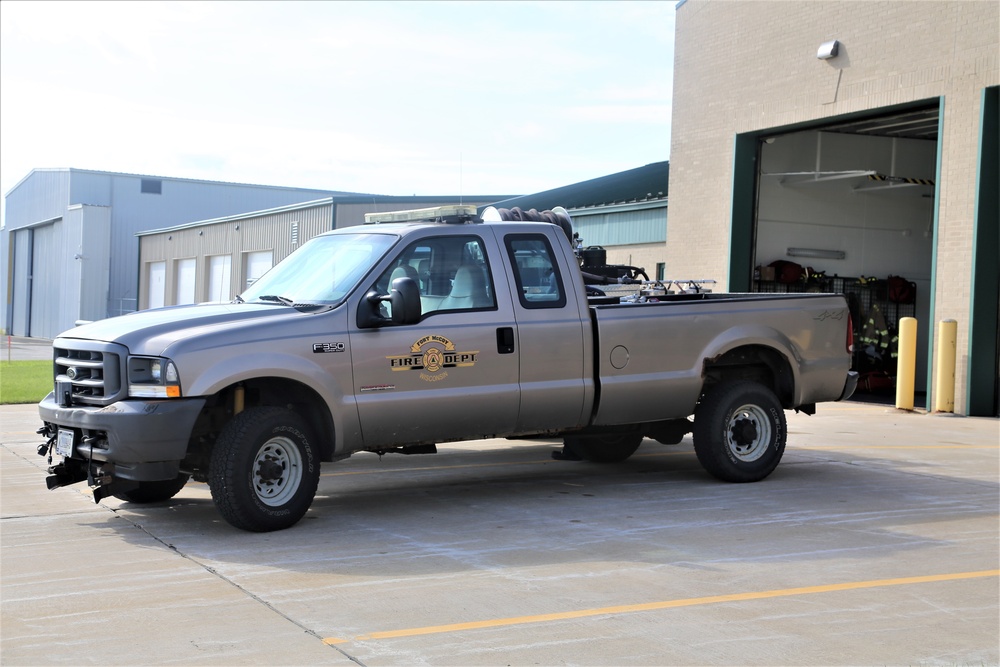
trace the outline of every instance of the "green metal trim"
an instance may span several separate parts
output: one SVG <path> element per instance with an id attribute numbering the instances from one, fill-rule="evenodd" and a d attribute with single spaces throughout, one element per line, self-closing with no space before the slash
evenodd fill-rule
<path id="1" fill-rule="evenodd" d="M 936 329 L 935 322 L 936 297 L 935 293 L 938 261 L 938 247 L 941 241 L 939 225 L 940 199 L 938 195 L 941 181 L 942 165 L 942 154 L 945 107 L 945 99 L 942 95 L 939 99 L 937 154 L 935 172 L 935 192 L 932 229 L 933 235 L 928 313 L 930 321 L 927 328 L 928 333 L 926 391 L 926 405 L 928 412 L 932 411 L 934 382 L 933 371 Z"/>
<path id="2" fill-rule="evenodd" d="M 754 234 L 757 155 L 760 132 L 736 134 L 734 142 L 732 194 L 730 214 L 729 264 L 728 291 L 733 292 L 746 292 L 750 290 L 752 277 L 753 244 Z"/>
<path id="3" fill-rule="evenodd" d="M 973 234 L 969 334 L 966 397 L 967 413 L 971 416 L 997 416 L 997 344 L 998 302 L 1000 302 L 1000 266 L 996 260 L 1000 255 L 1000 148 L 1000 87 L 995 86 L 983 89 L 981 100 L 977 185 Z"/>

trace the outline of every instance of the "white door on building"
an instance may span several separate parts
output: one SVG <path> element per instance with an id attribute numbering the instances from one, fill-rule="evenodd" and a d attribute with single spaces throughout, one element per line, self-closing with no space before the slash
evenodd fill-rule
<path id="1" fill-rule="evenodd" d="M 268 270 L 273 266 L 273 254 L 271 250 L 246 253 L 245 259 L 245 274 L 246 278 L 244 288 L 250 286 Z"/>
<path id="2" fill-rule="evenodd" d="M 193 258 L 187 258 L 176 261 L 176 305 L 193 304 L 195 300 L 196 260 Z"/>
<path id="3" fill-rule="evenodd" d="M 231 291 L 231 255 L 219 255 L 209 257 L 209 273 L 207 301 L 220 301 L 224 302 L 228 301 L 232 298 Z"/>
<path id="4" fill-rule="evenodd" d="M 158 262 L 153 262 L 148 265 L 148 289 L 147 300 L 148 308 L 159 308 L 165 306 L 165 290 L 166 264 L 163 260 Z"/>

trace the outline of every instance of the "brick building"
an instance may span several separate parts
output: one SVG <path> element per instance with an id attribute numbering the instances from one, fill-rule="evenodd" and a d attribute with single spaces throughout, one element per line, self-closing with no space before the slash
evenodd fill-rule
<path id="1" fill-rule="evenodd" d="M 875 300 L 891 331 L 903 315 L 918 319 L 917 390 L 927 393 L 927 408 L 934 407 L 936 322 L 957 320 L 954 412 L 996 416 L 998 409 L 998 227 L 1000 44 L 1000 2 L 734 2 L 723 0 L 686 0 L 677 4 L 670 185 L 670 218 L 666 246 L 667 274 L 713 277 L 734 291 L 810 289 L 810 284 L 776 284 L 765 269 L 774 261 L 794 261 L 822 276 L 821 287 L 871 296 L 859 306 L 860 326 L 870 317 Z M 885 283 L 890 275 L 904 276 L 915 289 L 913 303 L 899 304 L 886 296 Z"/>

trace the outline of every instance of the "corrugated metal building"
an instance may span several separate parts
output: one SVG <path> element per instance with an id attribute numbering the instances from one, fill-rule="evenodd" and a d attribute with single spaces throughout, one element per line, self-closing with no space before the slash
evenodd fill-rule
<path id="1" fill-rule="evenodd" d="M 134 311 L 138 303 L 138 249 L 136 233 L 179 223 L 269 208 L 350 193 L 309 189 L 239 184 L 72 169 L 34 169 L 6 195 L 6 225 L 0 238 L 0 288 L 6 297 L 2 314 L 4 330 L 11 334 L 51 339 L 80 319 L 92 320 Z"/>
<path id="2" fill-rule="evenodd" d="M 538 193 L 513 198 L 495 203 L 495 207 L 545 210 L 558 206 L 566 207 L 573 219 L 574 227 L 586 246 L 602 246 L 607 252 L 607 262 L 614 264 L 626 264 L 645 268 L 650 278 L 663 279 L 665 275 L 669 165 L 667 160 Z M 668 276 L 672 278 L 697 278 L 697 276 Z"/>
<path id="3" fill-rule="evenodd" d="M 478 206 L 497 200 L 499 196 L 460 197 L 353 195 L 344 195 L 236 215 L 223 217 L 139 233 L 139 309 L 208 301 L 229 301 L 268 269 L 313 237 L 330 229 L 363 224 L 365 213 L 393 211 L 461 203 Z"/>

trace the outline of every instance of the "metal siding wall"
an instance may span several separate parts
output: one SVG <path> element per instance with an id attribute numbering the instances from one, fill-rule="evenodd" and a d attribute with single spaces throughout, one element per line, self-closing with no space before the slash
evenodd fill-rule
<path id="1" fill-rule="evenodd" d="M 45 284 L 36 280 L 34 284 L 36 291 L 34 298 L 39 296 L 38 289 L 44 288 L 46 292 L 45 301 L 56 302 L 56 308 L 52 315 L 52 319 L 45 324 L 45 331 L 36 330 L 37 321 L 32 321 L 32 336 L 53 338 L 63 331 L 72 328 L 80 317 L 80 304 L 83 293 L 86 289 L 83 278 L 85 264 L 89 263 L 89 259 L 85 259 L 83 244 L 86 236 L 84 225 L 84 206 L 71 206 L 60 224 L 62 228 L 55 231 L 54 245 L 47 258 Z"/>
<path id="2" fill-rule="evenodd" d="M 67 216 L 67 208 L 75 204 L 112 207 L 106 224 L 105 248 L 91 247 L 88 254 L 93 257 L 104 256 L 104 268 L 87 267 L 81 288 L 88 298 L 96 293 L 104 293 L 104 302 L 91 314 L 89 305 L 80 305 L 86 313 L 74 313 L 72 318 L 97 319 L 136 310 L 138 302 L 138 244 L 136 233 L 210 218 L 243 213 L 313 200 L 328 193 L 323 191 L 238 184 L 211 183 L 161 177 L 162 195 L 144 194 L 139 190 L 144 176 L 69 169 L 31 171 L 6 197 L 6 226 L 3 231 L 5 248 L 14 239 L 10 235 L 16 230 Z M 0 314 L 7 329 L 27 333 L 26 329 L 38 326 L 59 328 L 50 318 L 43 318 L 43 324 L 29 323 L 27 274 L 9 286 L 7 264 L 12 258 L 15 266 L 27 267 L 31 258 L 21 254 L 28 248 L 28 237 L 14 241 L 13 252 L 0 257 L 0 291 L 10 292 L 13 303 Z M 48 285 L 75 284 L 68 274 L 68 269 L 53 266 L 43 270 Z M 54 303 L 60 292 L 44 294 L 37 287 L 32 291 L 48 304 Z M 94 274 L 101 277 L 96 285 L 91 284 Z"/>
<path id="3" fill-rule="evenodd" d="M 30 228 L 22 230 L 15 230 L 12 243 L 14 248 L 13 284 L 12 289 L 13 309 L 10 326 L 7 332 L 20 336 L 28 336 L 28 326 L 30 299 L 30 265 L 32 260 L 31 247 L 31 239 L 33 232 Z"/>
<path id="4" fill-rule="evenodd" d="M 431 202 L 415 204 L 411 202 L 389 203 L 382 202 L 362 203 L 343 203 L 337 204 L 336 215 L 336 228 L 343 228 L 363 224 L 365 213 L 380 213 L 404 210 L 419 209 L 445 205 L 453 205 L 454 202 Z M 484 201 L 471 200 L 463 202 L 465 205 L 480 206 L 492 204 L 494 201 Z"/>
<path id="5" fill-rule="evenodd" d="M 70 170 L 68 205 L 78 204 L 102 206 L 111 206 L 113 198 L 114 182 L 106 173 L 84 171 L 72 169 Z"/>
<path id="6" fill-rule="evenodd" d="M 327 193 L 318 191 L 235 184 L 198 182 L 167 178 L 159 178 L 162 184 L 161 194 L 145 194 L 140 191 L 142 176 L 108 174 L 112 181 L 111 255 L 108 306 L 109 313 L 116 314 L 120 304 L 142 297 L 133 304 L 145 301 L 144 288 L 139 290 L 140 272 L 136 259 L 138 255 L 136 233 L 213 218 L 240 214 L 313 200 Z M 199 247 L 193 240 L 186 255 L 176 254 L 168 259 L 199 256 Z M 167 275 L 168 296 L 174 279 L 172 275 Z M 199 263 L 199 276 L 204 267 Z"/>
<path id="7" fill-rule="evenodd" d="M 582 238 L 585 245 L 611 246 L 661 242 L 666 241 L 667 208 L 660 208 L 591 215 L 576 214 L 574 221 L 575 228 Z"/>
<path id="8" fill-rule="evenodd" d="M 31 173 L 5 197 L 5 224 L 8 231 L 61 217 L 69 203 L 69 186 L 70 172 L 66 170 L 49 171 L 45 170 L 36 170 Z"/>
<path id="9" fill-rule="evenodd" d="M 272 250 L 275 265 L 312 237 L 331 229 L 332 205 L 328 203 L 311 207 L 256 216 L 235 220 L 140 236 L 141 294 L 140 308 L 147 308 L 148 276 L 147 266 L 152 262 L 167 261 L 167 305 L 175 303 L 176 296 L 171 289 L 176 283 L 176 259 L 196 258 L 196 292 L 198 300 L 208 300 L 209 256 L 231 255 L 231 298 L 245 289 L 244 270 L 245 253 Z M 298 222 L 298 243 L 292 244 L 292 222 Z"/>
<path id="10" fill-rule="evenodd" d="M 76 318 L 86 320 L 97 320 L 123 313 L 115 311 L 108 312 L 107 308 L 109 287 L 108 283 L 111 245 L 111 209 L 107 206 L 82 206 L 82 236 L 79 245 L 81 257 L 78 261 L 82 264 L 81 277 L 77 288 L 80 292 L 79 307 Z M 72 257 L 75 253 L 71 249 L 67 253 Z M 134 301 L 126 311 L 134 309 Z"/>
<path id="11" fill-rule="evenodd" d="M 27 335 L 29 312 L 27 274 L 21 275 L 24 282 L 20 284 L 15 280 L 13 285 L 6 284 L 10 278 L 8 263 L 12 261 L 16 265 L 28 267 L 31 257 L 21 254 L 28 246 L 21 247 L 27 240 L 30 232 L 26 232 L 22 240 L 16 242 L 11 235 L 17 230 L 62 217 L 68 202 L 69 170 L 34 170 L 7 194 L 5 201 L 5 228 L 0 232 L 5 240 L 3 248 L 13 247 L 13 253 L 4 253 L 0 258 L 0 292 L 11 295 L 13 302 L 8 309 L 7 303 L 0 314 L 5 329 L 18 335 Z"/>
<path id="12" fill-rule="evenodd" d="M 61 241 L 63 221 L 49 225 L 41 226 L 34 229 L 31 292 L 30 321 L 27 336 L 52 339 L 62 330 L 59 325 L 60 301 L 60 280 L 63 273 L 60 259 L 64 255 Z"/>

